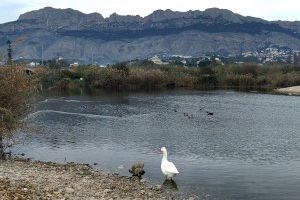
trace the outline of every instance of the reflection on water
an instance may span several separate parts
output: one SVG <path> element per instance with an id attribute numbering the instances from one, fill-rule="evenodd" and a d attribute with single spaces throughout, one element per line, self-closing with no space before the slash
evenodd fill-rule
<path id="1" fill-rule="evenodd" d="M 171 179 L 169 179 L 171 180 L 167 179 L 163 182 L 162 187 L 162 189 L 167 190 L 174 191 L 178 191 L 178 187 L 175 181 Z"/>
<path id="2" fill-rule="evenodd" d="M 300 183 L 300 97 L 270 95 L 221 91 L 196 92 L 188 91 L 169 92 L 152 94 L 135 94 L 83 96 L 53 97 L 49 96 L 38 103 L 36 111 L 28 116 L 29 125 L 39 129 L 38 133 L 18 135 L 16 139 L 19 144 L 12 149 L 16 153 L 23 153 L 35 159 L 50 160 L 63 163 L 71 161 L 91 164 L 98 163 L 95 167 L 119 173 L 123 175 L 129 175 L 128 170 L 134 162 L 142 160 L 145 164 L 145 177 L 155 184 L 161 184 L 163 177 L 160 170 L 161 155 L 156 154 L 155 150 L 165 145 L 170 153 L 169 157 L 181 173 L 174 178 L 178 186 L 180 192 L 196 194 L 199 198 L 214 199 L 298 199 L 300 195 L 299 187 Z M 209 116 L 207 112 L 215 113 Z"/>

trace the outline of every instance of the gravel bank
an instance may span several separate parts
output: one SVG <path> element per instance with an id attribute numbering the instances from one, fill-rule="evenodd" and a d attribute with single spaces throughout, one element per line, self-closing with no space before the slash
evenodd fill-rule
<path id="1" fill-rule="evenodd" d="M 5 161 L 0 161 L 0 200 L 23 199 L 28 199 L 32 200 L 39 199 L 64 199 L 77 200 L 114 199 L 178 199 L 167 194 L 158 186 L 153 186 L 136 178 L 124 177 L 114 174 L 107 174 L 94 170 L 90 167 L 85 165 L 71 163 L 64 165 L 50 162 L 30 161 L 16 158 Z"/>
<path id="2" fill-rule="evenodd" d="M 290 95 L 300 95 L 300 86 L 296 86 L 292 87 L 284 88 L 276 89 L 277 92 Z"/>

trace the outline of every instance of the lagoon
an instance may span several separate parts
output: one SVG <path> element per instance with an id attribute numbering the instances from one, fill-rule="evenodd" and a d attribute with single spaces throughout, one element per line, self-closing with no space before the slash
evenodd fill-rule
<path id="1" fill-rule="evenodd" d="M 15 135 L 15 144 L 12 150 L 14 154 L 25 153 L 27 157 L 37 160 L 52 161 L 63 163 L 68 162 L 88 163 L 96 168 L 129 176 L 128 170 L 133 162 L 141 160 L 145 162 L 145 178 L 154 184 L 162 184 L 164 180 L 160 170 L 161 155 L 156 152 L 164 145 L 169 151 L 169 159 L 176 164 L 180 174 L 174 178 L 178 188 L 178 194 L 193 194 L 200 199 L 299 199 L 300 193 L 299 187 L 300 181 L 300 97 L 228 91 L 181 91 L 175 90 L 155 93 L 103 93 L 96 95 L 66 95 L 42 97 L 38 102 L 36 108 L 28 117 L 27 121 L 31 131 L 26 129 L 25 133 Z M 215 113 L 207 116 L 206 111 Z"/>

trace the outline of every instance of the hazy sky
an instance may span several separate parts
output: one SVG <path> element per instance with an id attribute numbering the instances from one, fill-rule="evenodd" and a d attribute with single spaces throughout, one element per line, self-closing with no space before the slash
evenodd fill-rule
<path id="1" fill-rule="evenodd" d="M 20 14 L 33 10 L 39 9 L 48 6 L 59 8 L 72 8 L 86 13 L 97 12 L 106 17 L 115 12 L 124 15 L 128 14 L 145 16 L 158 9 L 170 9 L 178 11 L 201 10 L 212 7 L 224 8 L 229 9 L 239 14 L 263 18 L 269 20 L 289 20 L 293 21 L 296 20 L 300 21 L 300 0 L 0 0 L 0 23 L 16 20 Z"/>

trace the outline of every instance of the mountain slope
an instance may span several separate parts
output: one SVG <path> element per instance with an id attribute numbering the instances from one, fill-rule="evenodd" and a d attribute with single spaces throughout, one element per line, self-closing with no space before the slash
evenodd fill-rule
<path id="1" fill-rule="evenodd" d="M 169 10 L 158 10 L 146 17 L 134 16 L 121 16 L 113 13 L 108 19 L 97 13 L 86 14 L 70 9 L 56 9 L 47 7 L 42 9 L 22 14 L 17 21 L 0 25 L 0 48 L 5 51 L 5 43 L 8 38 L 15 42 L 15 57 L 32 58 L 40 59 L 43 51 L 45 58 L 50 59 L 58 56 L 90 62 L 107 63 L 138 58 L 143 58 L 159 54 L 176 54 L 197 56 L 209 53 L 230 54 L 237 55 L 247 51 L 254 51 L 262 47 L 273 45 L 300 50 L 300 22 L 268 21 L 251 17 L 245 17 L 234 13 L 228 10 L 213 8 L 201 11 L 176 12 Z"/>

